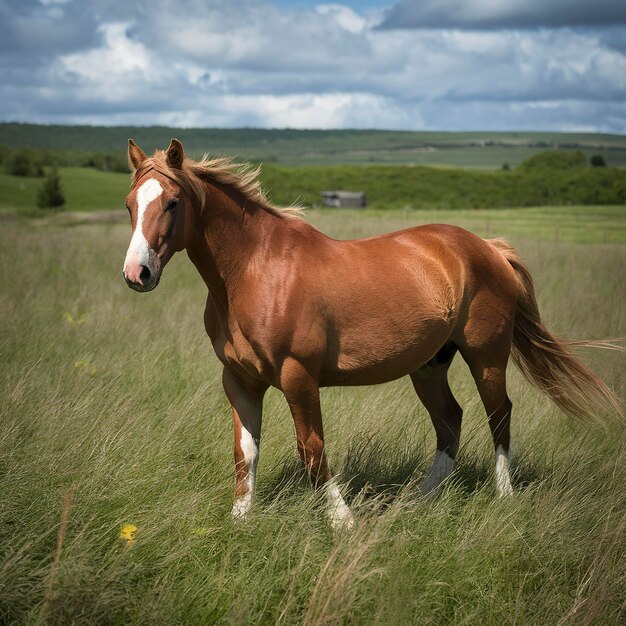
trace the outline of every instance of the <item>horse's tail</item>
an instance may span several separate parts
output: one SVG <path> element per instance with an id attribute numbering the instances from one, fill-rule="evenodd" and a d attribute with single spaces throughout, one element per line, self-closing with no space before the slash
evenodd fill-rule
<path id="1" fill-rule="evenodd" d="M 602 421 L 606 414 L 612 414 L 624 419 L 624 407 L 618 396 L 571 352 L 572 347 L 585 346 L 624 350 L 612 342 L 587 340 L 575 341 L 562 339 L 550 333 L 542 323 L 537 305 L 533 280 L 529 270 L 515 249 L 503 239 L 487 240 L 500 252 L 514 269 L 518 285 L 518 300 L 513 333 L 512 359 L 528 381 L 549 396 L 563 411 L 571 416 L 591 421 Z"/>

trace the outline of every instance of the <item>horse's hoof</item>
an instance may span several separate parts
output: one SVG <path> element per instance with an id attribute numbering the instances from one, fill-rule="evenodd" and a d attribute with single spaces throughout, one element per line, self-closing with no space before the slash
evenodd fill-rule
<path id="1" fill-rule="evenodd" d="M 250 509 L 252 505 L 252 499 L 247 495 L 236 499 L 233 504 L 231 515 L 234 522 L 242 522 L 246 520 Z"/>

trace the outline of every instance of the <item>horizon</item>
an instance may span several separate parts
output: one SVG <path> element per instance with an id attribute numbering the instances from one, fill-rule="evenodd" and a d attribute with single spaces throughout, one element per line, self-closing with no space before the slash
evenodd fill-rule
<path id="1" fill-rule="evenodd" d="M 526 129 L 522 130 L 514 128 L 496 130 L 474 129 L 459 130 L 439 129 L 416 129 L 368 128 L 304 128 L 282 127 L 235 126 L 229 127 L 201 126 L 175 126 L 160 124 L 149 124 L 145 125 L 135 124 L 103 124 L 61 123 L 57 122 L 49 123 L 40 123 L 16 120 L 0 120 L 0 126 L 7 125 L 18 125 L 50 127 L 54 126 L 63 127 L 74 127 L 116 129 L 130 128 L 145 129 L 159 128 L 184 131 L 203 130 L 230 131 L 241 130 L 268 131 L 266 132 L 279 131 L 318 132 L 364 132 L 427 134 L 476 134 L 483 135 L 520 134 L 524 135 L 533 134 L 539 134 L 552 135 L 556 134 L 569 135 L 604 135 L 622 137 L 626 137 L 626 132 L 576 131 L 569 130 L 565 131 L 533 129 Z"/>

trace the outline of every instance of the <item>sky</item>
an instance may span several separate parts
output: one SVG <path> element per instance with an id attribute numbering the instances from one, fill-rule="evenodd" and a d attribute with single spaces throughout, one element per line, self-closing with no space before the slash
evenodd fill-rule
<path id="1" fill-rule="evenodd" d="M 73 124 L 133 125 L 163 125 L 185 127 L 346 128 L 371 128 L 409 130 L 534 130 L 626 133 L 626 0 L 346 0 L 334 3 L 301 0 L 0 0 L 0 121 Z"/>

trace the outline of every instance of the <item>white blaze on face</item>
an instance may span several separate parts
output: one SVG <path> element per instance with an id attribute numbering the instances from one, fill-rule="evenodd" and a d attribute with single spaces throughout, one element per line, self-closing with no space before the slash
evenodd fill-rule
<path id="1" fill-rule="evenodd" d="M 244 518 L 252 505 L 256 479 L 256 474 L 259 452 L 259 448 L 258 443 L 247 429 L 241 424 L 241 431 L 240 444 L 247 470 L 247 475 L 245 481 L 247 491 L 244 495 L 237 498 L 233 504 L 232 515 L 235 518 Z"/>
<path id="2" fill-rule="evenodd" d="M 145 212 L 150 203 L 157 199 L 164 191 L 161 185 L 156 179 L 151 178 L 143 183 L 137 192 L 137 219 L 136 224 L 127 253 L 124 266 L 124 272 L 127 277 L 137 282 L 141 270 L 141 266 L 147 266 L 152 272 L 155 268 L 151 266 L 151 259 L 155 258 L 155 253 L 149 246 L 143 232 L 143 221 Z"/>

